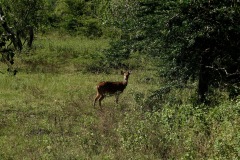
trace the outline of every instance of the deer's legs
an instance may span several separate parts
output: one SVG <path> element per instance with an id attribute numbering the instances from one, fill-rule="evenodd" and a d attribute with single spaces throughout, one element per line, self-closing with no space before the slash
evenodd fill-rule
<path id="1" fill-rule="evenodd" d="M 116 99 L 115 100 L 118 105 L 119 95 L 120 94 L 116 94 L 115 97 Z"/>
<path id="2" fill-rule="evenodd" d="M 99 101 L 99 105 L 101 108 L 101 101 L 105 98 L 104 95 L 100 95 Z"/>
<path id="3" fill-rule="evenodd" d="M 99 101 L 99 99 L 101 95 L 99 94 L 97 94 L 94 100 L 93 106 L 95 107 L 95 104 L 98 99 Z"/>
<path id="4" fill-rule="evenodd" d="M 115 99 L 116 97 L 115 102 L 118 104 L 119 97 L 122 92 L 117 92 L 115 95 Z"/>

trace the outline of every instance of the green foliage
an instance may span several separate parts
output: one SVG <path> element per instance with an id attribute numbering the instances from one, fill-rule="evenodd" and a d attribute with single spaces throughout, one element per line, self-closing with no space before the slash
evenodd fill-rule
<path id="1" fill-rule="evenodd" d="M 148 112 L 142 112 L 137 109 L 136 108 L 126 115 L 125 119 L 120 124 L 117 130 L 119 134 L 122 146 L 128 153 L 128 159 L 131 155 L 142 154 L 150 157 L 154 155 L 154 159 L 222 159 L 237 159 L 239 151 L 239 148 L 237 144 L 239 141 L 239 127 L 237 126 L 239 113 L 239 104 L 230 104 L 226 103 L 212 109 L 208 109 L 203 107 L 199 107 L 189 105 L 173 106 L 164 105 L 161 111 L 152 113 Z"/>
<path id="2" fill-rule="evenodd" d="M 23 29 L 24 28 L 20 28 L 28 25 L 38 25 L 41 20 L 42 16 L 39 14 L 43 14 L 43 12 L 42 10 L 44 6 L 44 1 L 42 0 L 37 1 L 35 0 L 13 0 L 15 1 L 9 0 L 1 0 L 1 4 L 8 20 L 11 24 L 17 23 L 15 25 L 21 29 Z"/>
<path id="3" fill-rule="evenodd" d="M 39 28 L 43 22 L 44 16 L 43 12 L 44 4 L 42 0 L 20 0 L 14 1 L 10 0 L 6 1 L 7 0 L 2 0 L 0 3 L 0 16 L 1 24 L 0 28 L 1 32 L 0 43 L 0 51 L 2 56 L 1 61 L 8 65 L 8 71 L 12 71 L 15 76 L 18 70 L 12 68 L 13 63 L 14 65 L 14 57 L 17 51 L 21 51 L 24 47 L 26 41 L 28 48 L 31 48 L 34 39 L 34 35 L 35 31 Z"/>
<path id="4" fill-rule="evenodd" d="M 17 35 L 19 33 L 21 38 L 25 39 L 29 36 L 28 31 L 29 33 L 29 27 L 33 27 L 35 29 L 40 28 L 40 27 L 44 22 L 44 15 L 45 17 L 44 8 L 44 1 L 42 0 L 2 0 L 1 3 L 5 16 L 7 22 Z"/>
<path id="5" fill-rule="evenodd" d="M 56 29 L 63 29 L 63 31 L 66 31 L 71 34 L 76 35 L 83 35 L 89 37 L 100 37 L 104 34 L 102 32 L 103 28 L 101 24 L 102 22 L 100 17 L 96 17 L 95 13 L 97 9 L 97 5 L 101 3 L 99 2 L 95 3 L 95 1 L 73 0 L 56 0 L 54 4 L 56 5 L 49 5 L 48 9 L 49 11 L 49 18 L 50 26 L 54 27 Z M 54 10 L 54 12 L 53 13 L 50 11 Z"/>
<path id="6" fill-rule="evenodd" d="M 181 73 L 183 77 L 197 77 L 199 80 L 199 94 L 202 98 L 208 91 L 208 86 L 216 87 L 223 86 L 223 83 L 231 85 L 235 83 L 239 82 L 238 75 L 239 57 L 237 53 L 240 49 L 238 44 L 239 28 L 239 11 L 237 3 L 233 2 L 230 3 L 226 1 L 222 3 L 218 2 L 212 3 L 207 1 L 205 2 L 200 2 L 184 3 L 177 14 L 169 22 L 169 32 L 167 36 L 167 43 L 171 42 L 173 45 L 168 47 L 171 48 L 172 46 L 175 51 L 174 45 L 180 46 L 178 52 L 171 57 L 176 60 L 173 65 L 175 65 L 177 73 Z"/>
<path id="7" fill-rule="evenodd" d="M 160 58 L 159 65 L 159 70 L 162 76 L 169 79 L 168 83 L 178 84 L 185 83 L 189 80 L 194 81 L 198 81 L 198 98 L 200 102 L 206 102 L 208 93 L 210 95 L 210 88 L 227 88 L 233 86 L 239 86 L 239 38 L 239 2 L 233 1 L 215 2 L 207 1 L 156 1 L 142 0 L 133 4 L 129 3 L 130 7 L 121 8 L 119 13 L 130 11 L 132 13 L 125 17 L 124 22 L 118 22 L 117 26 L 121 28 L 123 33 L 120 39 L 113 43 L 111 48 L 107 54 L 111 58 L 107 61 L 114 66 L 119 66 L 124 60 L 129 58 L 132 53 L 137 52 L 156 58 Z M 127 10 L 132 7 L 135 10 Z"/>

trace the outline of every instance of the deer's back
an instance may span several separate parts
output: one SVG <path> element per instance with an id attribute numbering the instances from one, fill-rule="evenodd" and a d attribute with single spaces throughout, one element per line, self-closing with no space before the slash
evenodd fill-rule
<path id="1" fill-rule="evenodd" d="M 106 93 L 113 94 L 117 92 L 123 92 L 123 91 L 126 87 L 127 84 L 123 82 L 100 82 L 97 87 L 99 93 L 104 94 Z"/>

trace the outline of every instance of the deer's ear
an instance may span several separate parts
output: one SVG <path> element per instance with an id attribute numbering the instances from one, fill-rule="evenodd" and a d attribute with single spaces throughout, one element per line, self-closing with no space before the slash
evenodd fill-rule
<path id="1" fill-rule="evenodd" d="M 121 75 L 124 75 L 124 73 L 125 72 L 121 71 Z"/>

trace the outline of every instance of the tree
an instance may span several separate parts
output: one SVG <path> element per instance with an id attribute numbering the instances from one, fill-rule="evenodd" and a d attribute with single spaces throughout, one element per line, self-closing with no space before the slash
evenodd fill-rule
<path id="1" fill-rule="evenodd" d="M 103 8 L 103 4 L 105 4 L 107 0 L 106 1 L 94 0 L 87 0 L 89 1 L 83 0 L 55 0 L 55 6 L 51 9 L 55 11 L 51 14 L 51 15 L 49 20 L 55 28 L 60 28 L 65 30 L 72 34 L 81 34 L 85 36 L 92 37 L 98 37 L 102 36 L 102 30 L 101 25 L 102 19 L 101 19 L 103 12 L 101 8 Z"/>
<path id="2" fill-rule="evenodd" d="M 165 38 L 166 45 L 171 42 L 172 47 L 168 48 L 170 52 L 173 52 L 175 48 L 174 46 L 178 46 L 178 52 L 169 57 L 173 60 L 174 71 L 180 75 L 185 79 L 194 78 L 192 79 L 198 78 L 198 93 L 200 102 L 206 102 L 206 95 L 209 91 L 209 87 L 222 87 L 220 88 L 230 87 L 240 82 L 240 71 L 239 73 L 240 65 L 240 41 L 238 37 L 240 36 L 240 9 L 239 2 L 235 1 L 226 1 L 207 1 L 195 2 L 191 1 L 186 3 L 182 3 L 179 10 L 176 15 L 169 20 L 167 29 L 169 31 Z"/>
<path id="3" fill-rule="evenodd" d="M 204 1 L 190 1 L 143 0 L 139 0 L 136 5 L 132 15 L 128 20 L 123 22 L 120 27 L 123 32 L 123 36 L 116 42 L 115 42 L 109 55 L 118 56 L 127 57 L 133 51 L 139 51 L 150 56 L 162 58 L 158 64 L 165 64 L 160 66 L 161 75 L 165 77 L 172 83 L 185 83 L 189 80 L 198 81 L 198 96 L 199 102 L 203 103 L 207 101 L 207 95 L 209 92 L 209 87 L 214 88 L 230 88 L 239 85 L 240 79 L 240 44 L 240 39 L 238 38 L 240 33 L 240 2 L 232 0 L 216 1 L 202 0 Z"/>
<path id="4" fill-rule="evenodd" d="M 107 50 L 105 54 L 106 54 L 107 60 L 110 66 L 114 68 L 118 68 L 123 66 L 123 61 L 129 58 L 130 54 L 134 49 L 138 50 L 137 48 L 133 47 L 136 41 L 134 39 L 134 35 L 135 37 L 137 31 L 135 27 L 137 27 L 135 17 L 136 19 L 136 10 L 139 6 L 138 5 L 138 1 L 130 0 L 124 0 L 116 1 L 112 0 L 109 4 L 108 13 L 109 14 L 108 19 L 109 23 L 110 23 L 117 28 L 121 29 L 120 38 L 118 39 L 114 39 L 111 43 L 111 48 Z"/>
<path id="5" fill-rule="evenodd" d="M 43 22 L 44 8 L 44 1 L 42 0 L 2 0 L 1 6 L 5 14 L 6 20 L 8 23 L 13 29 L 16 34 L 19 38 L 23 39 L 23 41 L 27 40 L 28 47 L 31 47 L 32 45 L 34 34 L 34 30 L 40 26 Z"/>
<path id="6" fill-rule="evenodd" d="M 27 45 L 30 49 L 31 48 L 34 37 L 34 30 L 39 27 L 42 21 L 43 2 L 42 0 L 2 0 L 0 3 L 0 14 L 1 28 L 0 26 L 1 41 L 0 39 L 1 47 L 2 61 L 8 64 L 9 68 L 8 70 L 11 71 L 11 66 L 14 62 L 13 59 L 15 51 L 20 51 L 22 50 L 25 43 L 27 40 Z"/>

